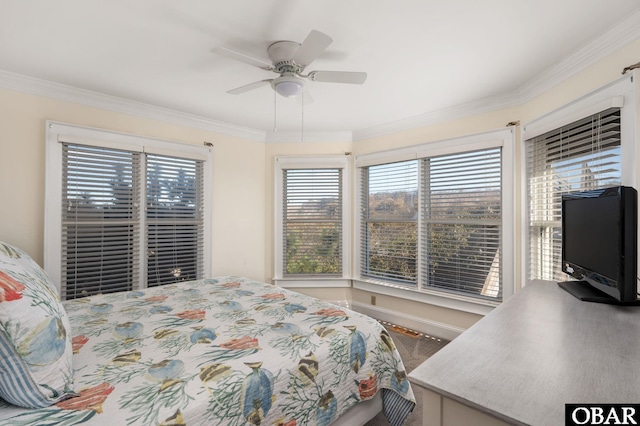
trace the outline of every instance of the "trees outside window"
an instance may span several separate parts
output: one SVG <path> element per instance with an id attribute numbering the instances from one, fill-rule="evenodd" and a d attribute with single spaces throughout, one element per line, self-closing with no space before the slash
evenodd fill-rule
<path id="1" fill-rule="evenodd" d="M 276 183 L 275 242 L 275 279 L 286 280 L 337 280 L 349 277 L 349 260 L 350 245 L 348 220 L 350 212 L 348 201 L 348 156 L 332 157 L 277 157 L 276 162 Z"/>
<path id="2" fill-rule="evenodd" d="M 486 150 L 467 152 L 371 166 L 362 168 L 362 223 L 361 274 L 366 277 L 417 288 L 449 292 L 490 299 L 501 298 L 501 155 L 500 147 Z"/>

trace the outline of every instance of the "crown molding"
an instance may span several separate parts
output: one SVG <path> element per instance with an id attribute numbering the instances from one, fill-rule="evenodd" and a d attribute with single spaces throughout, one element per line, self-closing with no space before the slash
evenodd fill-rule
<path id="1" fill-rule="evenodd" d="M 586 44 L 560 62 L 548 68 L 515 90 L 499 95 L 443 109 L 396 121 L 354 131 L 353 140 L 360 141 L 392 133 L 396 133 L 443 122 L 520 105 L 533 99 L 541 94 L 591 66 L 640 37 L 640 10 L 638 10 L 594 40 Z"/>
<path id="2" fill-rule="evenodd" d="M 230 124 L 191 114 L 100 93 L 40 79 L 0 70 L 0 88 L 71 102 L 107 110 L 200 129 L 254 141 L 265 142 L 265 132 L 245 127 Z"/>
<path id="3" fill-rule="evenodd" d="M 350 131 L 336 131 L 332 132 L 328 131 L 308 132 L 266 132 L 266 143 L 288 143 L 292 142 L 303 143 L 326 142 L 352 142 L 353 133 Z"/>
<path id="4" fill-rule="evenodd" d="M 635 40 L 640 38 L 640 9 L 639 9 L 597 38 L 586 44 L 558 63 L 550 67 L 523 85 L 518 89 L 522 103 L 529 101 L 562 82 L 579 73 Z"/>
<path id="5" fill-rule="evenodd" d="M 218 121 L 208 118 L 74 87 L 0 70 L 0 88 L 42 96 L 156 120 L 205 130 L 254 141 L 270 143 L 287 142 L 345 142 L 360 141 L 431 125 L 447 121 L 494 111 L 523 104 L 589 67 L 631 42 L 640 38 L 640 10 L 638 10 L 599 37 L 580 48 L 563 60 L 547 69 L 518 88 L 509 92 L 399 120 L 352 131 L 320 132 L 305 132 L 303 138 L 300 132 L 268 132 Z"/>
<path id="6" fill-rule="evenodd" d="M 447 108 L 429 112 L 412 117 L 367 128 L 354 131 L 353 141 L 361 141 L 388 134 L 400 132 L 431 125 L 446 121 L 484 113 L 519 105 L 520 103 L 520 95 L 516 92 L 510 92 L 504 94 L 493 96 Z"/>

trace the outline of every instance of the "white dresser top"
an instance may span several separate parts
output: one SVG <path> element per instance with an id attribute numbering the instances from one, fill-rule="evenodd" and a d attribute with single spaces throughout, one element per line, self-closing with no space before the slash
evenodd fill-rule
<path id="1" fill-rule="evenodd" d="M 640 403 L 640 306 L 619 306 L 582 302 L 558 287 L 555 282 L 534 281 L 474 325 L 409 374 L 410 380 L 416 384 L 514 424 L 543 425 L 564 425 L 565 403 Z"/>

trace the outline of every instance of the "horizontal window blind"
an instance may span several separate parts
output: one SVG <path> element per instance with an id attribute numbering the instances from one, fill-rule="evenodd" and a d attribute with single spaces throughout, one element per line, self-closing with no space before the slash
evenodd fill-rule
<path id="1" fill-rule="evenodd" d="M 147 286 L 154 286 L 166 284 L 180 280 L 193 280 L 203 275 L 204 265 L 201 247 L 203 246 L 203 169 L 201 161 L 147 154 L 146 159 L 146 208 L 147 266 Z"/>
<path id="2" fill-rule="evenodd" d="M 526 149 L 529 227 L 529 278 L 562 281 L 566 276 L 561 270 L 561 196 L 566 193 L 603 188 L 621 184 L 621 117 L 619 108 L 611 108 L 525 141 Z"/>
<path id="3" fill-rule="evenodd" d="M 131 289 L 132 283 L 138 280 L 139 227 L 140 217 L 138 198 L 140 155 L 136 153 L 117 150 L 78 145 L 63 144 L 62 258 L 62 274 L 63 282 L 61 293 L 62 299 L 71 299 L 92 294 Z"/>
<path id="4" fill-rule="evenodd" d="M 436 289 L 459 294 L 500 300 L 502 296 L 501 239 L 502 196 L 501 183 L 501 147 L 422 159 L 423 201 L 422 234 L 424 242 L 421 246 L 422 283 L 424 288 Z"/>
<path id="5" fill-rule="evenodd" d="M 200 278 L 204 275 L 204 164 L 202 160 L 184 159 L 175 157 L 78 144 L 64 143 L 62 147 L 62 224 L 61 295 L 65 300 L 101 293 L 107 293 Z"/>
<path id="6" fill-rule="evenodd" d="M 363 208 L 361 222 L 361 274 L 366 277 L 413 285 L 417 284 L 418 189 L 418 160 L 362 167 L 361 171 L 362 175 L 361 204 Z"/>
<path id="7" fill-rule="evenodd" d="M 299 275 L 341 276 L 343 271 L 342 262 L 342 240 L 343 196 L 342 192 L 343 168 L 303 168 L 301 169 L 283 169 L 283 263 L 283 275 L 289 277 Z"/>

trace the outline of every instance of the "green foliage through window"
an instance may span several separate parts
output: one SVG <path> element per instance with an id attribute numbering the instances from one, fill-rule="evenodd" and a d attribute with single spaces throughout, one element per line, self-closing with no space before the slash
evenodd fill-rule
<path id="1" fill-rule="evenodd" d="M 284 275 L 342 275 L 342 169 L 283 169 L 283 210 Z"/>

